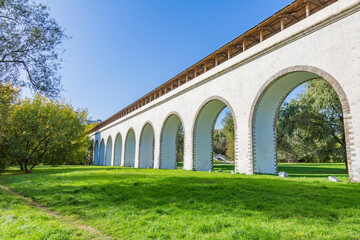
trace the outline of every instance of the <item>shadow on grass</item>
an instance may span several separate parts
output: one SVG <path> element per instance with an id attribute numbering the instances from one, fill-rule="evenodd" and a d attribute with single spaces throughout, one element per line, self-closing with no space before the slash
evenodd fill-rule
<path id="1" fill-rule="evenodd" d="M 214 166 L 214 171 L 221 169 L 224 171 L 231 172 L 229 171 L 234 171 L 235 169 L 235 165 L 230 163 L 215 163 Z M 178 161 L 177 166 L 178 171 L 179 169 L 183 169 L 183 162 L 179 162 Z"/>
<path id="2" fill-rule="evenodd" d="M 12 166 L 4 171 L 3 173 L 0 173 L 0 178 L 1 176 L 14 175 L 30 175 L 46 173 L 68 173 L 80 171 L 84 172 L 89 171 L 105 171 L 122 170 L 130 169 L 128 168 L 117 166 L 106 166 L 84 165 L 79 165 L 77 166 L 73 165 L 49 166 L 45 166 L 39 165 L 41 166 L 36 166 L 30 174 L 26 174 L 24 171 L 20 171 L 18 166 Z"/>
<path id="3" fill-rule="evenodd" d="M 214 164 L 214 171 L 221 169 L 221 170 L 231 172 L 229 171 L 234 171 L 235 169 L 235 165 L 233 164 Z"/>
<path id="4" fill-rule="evenodd" d="M 333 176 L 342 177 L 348 177 L 345 166 L 344 164 L 335 163 L 323 164 L 309 164 L 303 163 L 305 164 L 279 164 L 279 171 L 284 171 L 288 173 L 289 173 L 289 177 L 297 177 L 310 178 L 308 177 L 315 178 L 326 178 L 331 175 Z"/>
<path id="5" fill-rule="evenodd" d="M 284 171 L 289 173 L 289 177 L 314 178 L 326 178 L 331 175 L 332 176 L 343 177 L 347 178 L 348 176 L 346 169 L 344 164 L 340 163 L 330 163 L 326 164 L 310 163 L 292 164 L 288 164 L 280 163 L 278 166 L 278 171 Z M 225 172 L 229 172 L 235 170 L 234 164 L 215 163 L 214 166 L 214 171 L 221 169 Z"/>
<path id="6" fill-rule="evenodd" d="M 89 167 L 90 169 L 77 169 L 78 173 L 67 174 L 72 170 L 62 169 L 51 169 L 47 173 L 44 169 L 43 174 L 6 176 L 6 181 L 11 188 L 49 207 L 60 209 L 68 214 L 75 214 L 81 216 L 102 218 L 106 219 L 113 209 L 124 211 L 134 210 L 132 214 L 147 214 L 166 215 L 191 213 L 206 216 L 223 213 L 235 216 L 254 216 L 258 214 L 271 218 L 299 218 L 313 218 L 333 221 L 339 218 L 348 217 L 359 213 L 358 204 L 360 197 L 359 184 L 340 184 L 324 182 L 307 182 L 288 179 L 280 179 L 273 176 L 259 176 L 227 175 L 219 173 L 206 173 L 182 171 L 150 170 L 119 168 Z M 103 172 L 98 170 L 107 170 Z"/>

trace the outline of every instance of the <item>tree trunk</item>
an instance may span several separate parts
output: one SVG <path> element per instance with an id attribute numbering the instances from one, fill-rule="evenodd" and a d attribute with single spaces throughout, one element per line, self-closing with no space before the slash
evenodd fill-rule
<path id="1" fill-rule="evenodd" d="M 20 171 L 24 171 L 24 166 L 21 162 L 20 165 Z"/>
<path id="2" fill-rule="evenodd" d="M 344 152 L 344 160 L 346 168 L 346 173 L 349 174 L 348 164 L 347 159 L 346 144 L 345 137 L 345 133 L 341 138 L 342 143 L 341 144 L 342 147 Z M 343 124 L 343 119 L 342 122 Z"/>
<path id="3" fill-rule="evenodd" d="M 346 173 L 349 174 L 348 163 L 346 157 L 345 159 Z"/>
<path id="4" fill-rule="evenodd" d="M 36 165 L 38 163 L 35 162 L 32 166 L 29 171 L 29 173 L 31 173 L 33 169 Z"/>
<path id="5" fill-rule="evenodd" d="M 30 173 L 32 171 L 28 169 L 28 166 L 25 162 L 24 166 L 25 170 L 26 173 Z"/>

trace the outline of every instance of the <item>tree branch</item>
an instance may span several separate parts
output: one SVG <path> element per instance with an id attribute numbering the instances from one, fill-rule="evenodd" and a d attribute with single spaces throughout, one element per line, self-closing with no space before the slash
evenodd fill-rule
<path id="1" fill-rule="evenodd" d="M 32 76 L 28 67 L 24 61 L 18 60 L 1 60 L 0 63 L 18 63 L 22 64 L 29 77 L 30 82 L 35 85 L 34 81 L 33 80 Z"/>
<path id="2" fill-rule="evenodd" d="M 17 23 L 20 23 L 14 18 L 13 18 L 5 16 L 0 15 L 0 18 L 3 18 L 11 20 Z"/>
<path id="3" fill-rule="evenodd" d="M 39 155 L 36 161 L 35 161 L 29 171 L 30 173 L 36 165 L 37 165 L 40 160 L 45 154 L 46 153 L 48 152 L 47 147 L 49 143 L 50 142 L 46 142 L 44 149 L 44 150 L 40 156 Z"/>
<path id="4" fill-rule="evenodd" d="M 336 142 L 340 143 L 343 147 L 345 143 L 339 139 L 333 131 L 330 131 L 331 136 L 332 135 Z M 315 122 L 311 120 L 308 120 L 315 125 L 320 127 L 325 130 L 328 130 L 322 125 L 324 124 L 320 124 Z"/>
<path id="5" fill-rule="evenodd" d="M 42 143 L 47 140 L 47 139 L 50 135 L 46 136 L 44 136 L 46 137 L 42 139 L 38 144 L 31 152 L 28 158 L 31 159 L 31 158 L 33 154 Z"/>

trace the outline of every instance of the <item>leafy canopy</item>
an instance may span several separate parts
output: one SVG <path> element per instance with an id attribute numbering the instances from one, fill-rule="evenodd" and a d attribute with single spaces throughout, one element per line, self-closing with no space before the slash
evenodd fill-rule
<path id="1" fill-rule="evenodd" d="M 286 161 L 295 162 L 299 161 L 312 162 L 346 161 L 346 150 L 345 137 L 343 123 L 343 114 L 341 104 L 337 94 L 330 84 L 323 79 L 317 79 L 309 82 L 304 85 L 305 91 L 296 98 L 285 104 L 281 107 L 278 118 L 277 127 L 277 135 L 278 157 L 280 161 Z"/>
<path id="2" fill-rule="evenodd" d="M 213 135 L 213 152 L 216 154 L 220 154 L 224 155 L 230 160 L 234 160 L 234 126 L 233 117 L 231 113 L 232 112 L 227 111 L 225 117 L 221 120 L 222 122 L 223 127 L 220 131 L 220 129 L 215 129 Z"/>
<path id="3" fill-rule="evenodd" d="M 226 112 L 226 115 L 222 121 L 224 127 L 222 131 L 223 131 L 226 137 L 226 157 L 233 160 L 235 159 L 235 142 L 234 121 L 231 112 Z"/>
<path id="4" fill-rule="evenodd" d="M 47 7 L 41 4 L 36 4 L 27 0 L 0 0 L 0 82 L 9 82 L 18 86 L 26 86 L 49 96 L 57 96 L 61 89 L 60 81 L 61 77 L 58 73 L 61 61 L 58 54 L 62 52 L 61 44 L 66 37 L 62 28 L 58 25 L 54 19 L 50 18 Z M 27 81 L 22 79 L 25 74 Z"/>
<path id="5" fill-rule="evenodd" d="M 19 94 L 18 89 L 11 86 L 11 84 L 2 84 L 0 81 L 0 171 L 3 171 L 8 164 L 9 160 L 7 157 L 9 153 L 9 146 L 8 141 L 9 127 L 11 126 L 10 117 L 14 109 L 15 104 L 17 104 L 19 100 Z"/>
<path id="6" fill-rule="evenodd" d="M 76 157 L 80 149 L 86 148 L 89 144 L 86 134 L 87 112 L 80 110 L 74 110 L 70 105 L 63 102 L 51 100 L 44 97 L 39 93 L 32 99 L 25 98 L 20 105 L 15 106 L 14 112 L 11 116 L 11 126 L 9 130 L 9 140 L 10 150 L 12 154 L 12 159 L 21 166 L 29 174 L 35 166 L 40 163 L 56 165 L 65 163 Z"/>

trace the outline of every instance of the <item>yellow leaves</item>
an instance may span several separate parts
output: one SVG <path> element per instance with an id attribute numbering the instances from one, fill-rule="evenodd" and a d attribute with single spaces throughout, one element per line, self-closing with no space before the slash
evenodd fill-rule
<path id="1" fill-rule="evenodd" d="M 9 83 L 4 84 L 0 82 L 0 102 L 3 106 L 3 104 L 8 104 L 15 103 L 19 96 L 19 88 L 15 87 L 14 87 Z"/>
<path id="2" fill-rule="evenodd" d="M 11 144 L 12 151 L 25 151 L 28 161 L 37 164 L 46 161 L 51 162 L 51 164 L 60 164 L 66 159 L 71 158 L 79 148 L 83 148 L 86 144 L 83 139 L 86 131 L 85 122 L 87 115 L 86 111 L 79 110 L 75 110 L 70 104 L 66 104 L 64 100 L 60 101 L 46 98 L 37 92 L 33 99 L 25 98 L 16 109 L 12 117 L 11 132 L 13 137 Z M 17 129 L 23 129 L 20 133 Z M 17 161 L 23 161 L 21 158 Z M 28 147 L 24 148 L 25 144 Z"/>

